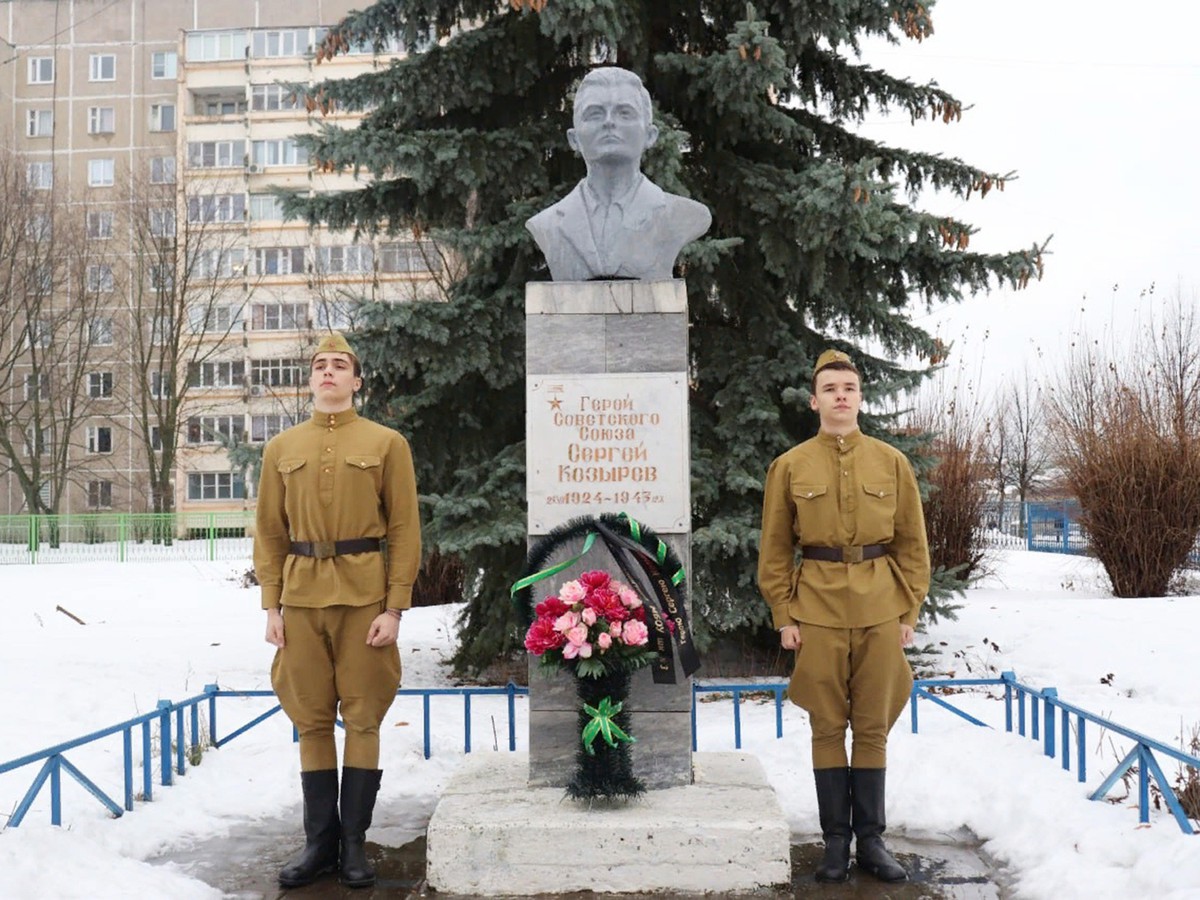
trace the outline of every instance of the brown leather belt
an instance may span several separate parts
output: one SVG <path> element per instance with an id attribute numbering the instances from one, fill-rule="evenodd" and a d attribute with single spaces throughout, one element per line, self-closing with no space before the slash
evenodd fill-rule
<path id="1" fill-rule="evenodd" d="M 297 556 L 312 557 L 319 559 L 327 559 L 335 556 L 382 551 L 382 538 L 360 538 L 337 541 L 327 541 L 307 542 L 293 541 L 290 545 L 290 553 Z"/>
<path id="2" fill-rule="evenodd" d="M 801 546 L 802 558 L 833 562 L 856 563 L 885 556 L 887 552 L 885 545 L 877 544 L 858 546 L 834 547 L 807 545 Z"/>

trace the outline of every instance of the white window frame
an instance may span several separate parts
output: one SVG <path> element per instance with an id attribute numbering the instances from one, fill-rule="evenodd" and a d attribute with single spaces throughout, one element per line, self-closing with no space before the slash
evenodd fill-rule
<path id="1" fill-rule="evenodd" d="M 245 195 L 241 193 L 233 194 L 192 194 L 187 199 L 187 219 L 190 224 L 215 222 L 224 223 L 245 221 Z"/>
<path id="2" fill-rule="evenodd" d="M 366 243 L 352 243 L 347 244 L 317 247 L 317 267 L 319 272 L 326 275 L 353 275 L 368 274 L 374 271 L 374 251 L 371 245 Z"/>
<path id="3" fill-rule="evenodd" d="M 46 372 L 27 373 L 24 379 L 24 401 L 37 399 L 43 401 L 50 399 L 50 373 Z M 36 391 L 34 386 L 36 381 Z"/>
<path id="4" fill-rule="evenodd" d="M 31 85 L 38 84 L 52 84 L 55 80 L 55 61 L 54 57 L 37 56 L 28 58 L 27 75 L 27 83 Z"/>
<path id="5" fill-rule="evenodd" d="M 115 107 L 107 106 L 93 106 L 88 108 L 88 134 L 115 134 Z"/>
<path id="6" fill-rule="evenodd" d="M 98 371 L 87 373 L 87 393 L 90 398 L 112 398 L 114 388 L 114 376 L 112 371 Z"/>
<path id="7" fill-rule="evenodd" d="M 110 293 L 114 290 L 115 282 L 112 266 L 105 264 L 92 264 L 87 266 L 86 273 L 86 291 L 93 293 Z"/>
<path id="8" fill-rule="evenodd" d="M 187 496 L 189 501 L 222 501 L 246 499 L 245 480 L 236 472 L 204 472 L 202 473 L 188 473 Z"/>
<path id="9" fill-rule="evenodd" d="M 243 166 L 245 157 L 245 142 L 241 140 L 223 140 L 219 141 L 188 142 L 187 165 L 191 168 L 226 168 Z"/>
<path id="10" fill-rule="evenodd" d="M 112 187 L 115 182 L 115 160 L 111 158 L 88 159 L 88 186 L 93 187 Z"/>
<path id="11" fill-rule="evenodd" d="M 173 266 L 167 264 L 151 264 L 147 270 L 150 290 L 154 292 L 168 292 L 173 291 L 175 283 Z"/>
<path id="12" fill-rule="evenodd" d="M 291 138 L 252 141 L 252 163 L 261 167 L 284 166 L 299 166 L 308 164 L 308 152 L 306 148 L 302 147 Z"/>
<path id="13" fill-rule="evenodd" d="M 304 270 L 304 248 L 296 246 L 287 246 L 283 247 L 261 247 L 255 248 L 255 273 L 259 275 L 281 275 L 302 274 Z"/>
<path id="14" fill-rule="evenodd" d="M 177 79 L 178 54 L 174 51 L 159 51 L 151 54 L 151 80 Z"/>
<path id="15" fill-rule="evenodd" d="M 53 188 L 54 180 L 53 162 L 31 162 L 26 164 L 26 179 L 29 186 L 36 190 L 49 190 Z"/>
<path id="16" fill-rule="evenodd" d="M 90 455 L 106 455 L 113 453 L 113 426 L 87 426 L 86 433 L 86 452 Z"/>
<path id="17" fill-rule="evenodd" d="M 303 108 L 303 100 L 298 91 L 294 91 L 284 85 L 276 83 L 267 83 L 251 85 L 251 111 L 259 112 L 294 111 Z"/>
<path id="18" fill-rule="evenodd" d="M 113 318 L 105 316 L 97 316 L 90 319 L 88 325 L 88 341 L 91 346 L 112 346 L 114 342 L 113 333 Z"/>
<path id="19" fill-rule="evenodd" d="M 152 236 L 158 238 L 174 237 L 176 233 L 176 220 L 175 209 L 171 207 L 161 207 L 148 210 L 149 220 L 149 231 Z"/>
<path id="20" fill-rule="evenodd" d="M 87 508 L 92 509 L 112 509 L 112 482 L 108 480 L 92 480 L 87 483 Z"/>
<path id="21" fill-rule="evenodd" d="M 230 31 L 194 32 L 187 34 L 186 56 L 189 61 L 210 61 L 244 59 L 247 55 L 246 31 L 242 30 Z"/>
<path id="22" fill-rule="evenodd" d="M 258 30 L 253 33 L 251 48 L 251 55 L 256 58 L 273 58 L 302 56 L 308 52 L 311 33 L 308 28 Z"/>
<path id="23" fill-rule="evenodd" d="M 32 138 L 52 137 L 54 132 L 54 114 L 53 109 L 28 109 L 26 121 L 26 136 Z"/>
<path id="24" fill-rule="evenodd" d="M 89 58 L 89 82 L 107 82 L 116 80 L 116 56 L 112 54 L 91 54 Z M 110 69 L 106 75 L 105 71 L 106 68 Z"/>
<path id="25" fill-rule="evenodd" d="M 25 331 L 26 346 L 31 347 L 37 346 L 42 349 L 48 348 L 52 342 L 52 330 L 50 324 L 47 320 L 39 318 L 28 321 Z"/>
<path id="26" fill-rule="evenodd" d="M 255 303 L 252 308 L 251 319 L 251 329 L 258 331 L 297 331 L 306 329 L 308 324 L 308 304 L 304 302 L 267 302 L 265 303 Z"/>
<path id="27" fill-rule="evenodd" d="M 151 104 L 148 131 L 162 133 L 175 131 L 177 127 L 176 105 L 174 102 L 168 103 Z"/>
<path id="28" fill-rule="evenodd" d="M 88 211 L 86 215 L 86 231 L 88 239 L 103 240 L 113 238 L 114 233 L 115 213 L 110 210 L 101 210 L 97 211 Z"/>
<path id="29" fill-rule="evenodd" d="M 150 373 L 149 386 L 150 396 L 155 399 L 161 399 L 164 397 L 169 396 L 173 388 L 173 377 L 170 371 L 159 370 Z"/>
<path id="30" fill-rule="evenodd" d="M 150 180 L 152 184 L 174 184 L 176 180 L 177 160 L 172 156 L 153 157 L 150 161 Z"/>

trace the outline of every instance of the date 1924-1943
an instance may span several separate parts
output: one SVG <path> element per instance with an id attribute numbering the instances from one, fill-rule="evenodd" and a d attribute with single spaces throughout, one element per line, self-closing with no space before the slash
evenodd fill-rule
<path id="1" fill-rule="evenodd" d="M 594 491 L 571 491 L 559 494 L 546 497 L 547 504 L 577 505 L 605 505 L 635 503 L 642 504 L 664 503 L 664 498 L 661 494 L 657 494 L 647 491 L 616 491 L 610 492 Z"/>

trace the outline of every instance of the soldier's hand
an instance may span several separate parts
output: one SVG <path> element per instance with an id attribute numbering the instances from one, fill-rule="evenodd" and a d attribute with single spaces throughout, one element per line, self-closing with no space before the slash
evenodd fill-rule
<path id="1" fill-rule="evenodd" d="M 794 625 L 789 625 L 780 629 L 781 647 L 786 650 L 794 650 L 800 648 L 802 641 L 801 633 L 799 627 Z"/>
<path id="2" fill-rule="evenodd" d="M 375 647 L 384 647 L 396 643 L 398 634 L 399 617 L 385 611 L 379 615 L 372 621 L 366 641 L 368 645 Z"/>
<path id="3" fill-rule="evenodd" d="M 267 621 L 265 637 L 265 641 L 281 649 L 285 648 L 285 630 L 283 617 L 279 608 L 267 609 Z"/>
<path id="4" fill-rule="evenodd" d="M 915 638 L 915 631 L 913 627 L 902 623 L 900 625 L 900 644 L 901 648 L 906 648 L 913 645 Z"/>

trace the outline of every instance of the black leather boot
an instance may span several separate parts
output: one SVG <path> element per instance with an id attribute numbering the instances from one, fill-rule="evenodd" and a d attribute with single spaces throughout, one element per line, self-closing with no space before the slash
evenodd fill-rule
<path id="1" fill-rule="evenodd" d="M 851 802 L 849 769 L 842 767 L 814 769 L 820 824 L 825 847 L 823 858 L 815 873 L 816 881 L 826 883 L 839 883 L 847 880 L 849 871 L 851 831 Z"/>
<path id="2" fill-rule="evenodd" d="M 894 858 L 887 849 L 881 836 L 886 828 L 885 807 L 885 769 L 850 768 L 853 831 L 856 837 L 856 862 L 858 867 L 884 882 L 893 883 L 907 881 L 908 873 Z"/>
<path id="3" fill-rule="evenodd" d="M 341 798 L 341 882 L 350 887 L 367 887 L 375 884 L 376 874 L 366 857 L 365 848 L 365 833 L 370 826 L 382 771 L 344 767 L 342 773 Z"/>
<path id="4" fill-rule="evenodd" d="M 341 832 L 338 810 L 338 773 L 336 769 L 301 772 L 301 779 L 304 801 L 303 821 L 306 840 L 305 848 L 279 872 L 278 881 L 282 887 L 298 887 L 312 883 L 322 875 L 336 870 L 338 866 L 339 841 Z"/>

